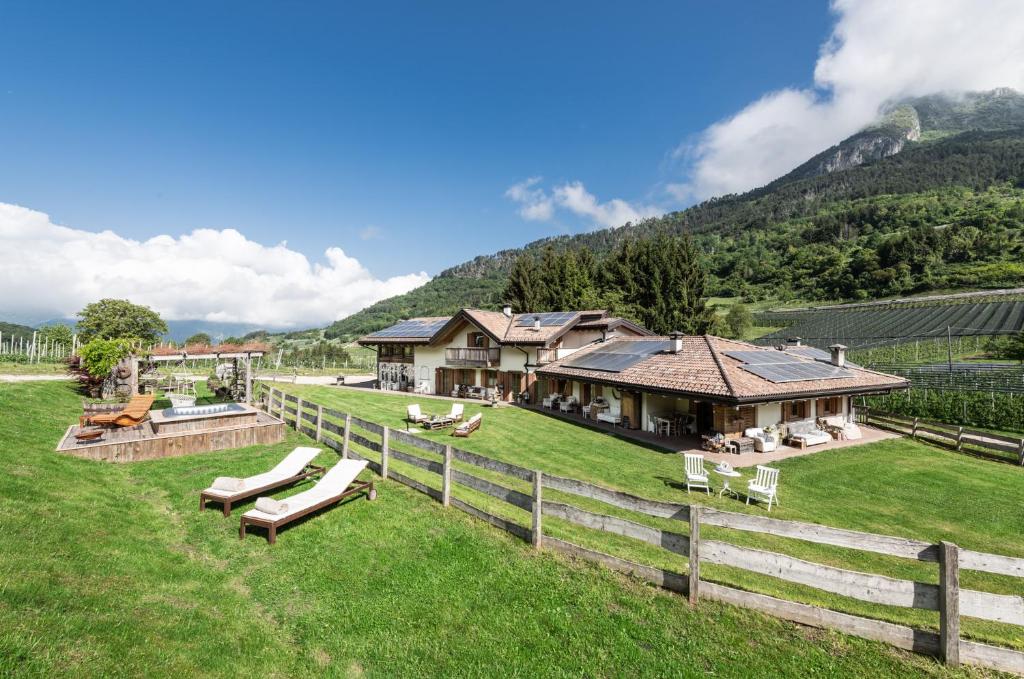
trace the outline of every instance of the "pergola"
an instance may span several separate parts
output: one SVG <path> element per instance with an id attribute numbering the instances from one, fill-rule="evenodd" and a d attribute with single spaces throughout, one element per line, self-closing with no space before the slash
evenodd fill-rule
<path id="1" fill-rule="evenodd" d="M 182 362 L 188 360 L 200 361 L 205 360 L 217 361 L 232 360 L 237 370 L 240 358 L 244 367 L 245 401 L 249 403 L 252 399 L 252 359 L 262 357 L 268 350 L 268 346 L 261 344 L 247 344 L 243 345 L 194 346 L 178 347 L 154 347 L 144 353 L 131 356 L 131 385 L 132 393 L 138 393 L 139 381 L 139 361 L 159 363 Z"/>

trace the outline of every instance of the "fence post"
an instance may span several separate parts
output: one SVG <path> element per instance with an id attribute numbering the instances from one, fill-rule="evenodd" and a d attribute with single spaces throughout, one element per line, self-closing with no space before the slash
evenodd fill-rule
<path id="1" fill-rule="evenodd" d="M 442 504 L 446 507 L 450 505 L 451 479 L 452 449 L 451 445 L 446 445 L 445 448 L 442 481 Z"/>
<path id="2" fill-rule="evenodd" d="M 533 489 L 532 520 L 531 540 L 534 548 L 540 549 L 542 545 L 542 493 L 543 479 L 541 470 L 534 470 Z"/>
<path id="3" fill-rule="evenodd" d="M 296 403 L 296 411 L 295 430 L 299 431 L 301 427 L 302 417 L 303 399 L 299 396 Z"/>
<path id="4" fill-rule="evenodd" d="M 317 404 L 316 427 L 316 441 L 319 442 L 322 440 L 322 431 L 323 409 L 322 405 Z"/>
<path id="5" fill-rule="evenodd" d="M 348 459 L 350 440 L 350 432 L 352 424 L 351 421 L 351 414 L 346 414 L 344 428 L 343 440 L 342 459 Z"/>
<path id="6" fill-rule="evenodd" d="M 689 545 L 689 571 L 688 596 L 690 604 L 696 604 L 699 598 L 700 565 L 699 554 L 701 505 L 691 504 L 689 510 L 689 522 L 690 526 Z"/>
<path id="7" fill-rule="evenodd" d="M 1024 438 L 1022 438 L 1019 445 L 1018 454 L 1018 461 L 1021 466 L 1024 466 Z"/>
<path id="8" fill-rule="evenodd" d="M 959 426 L 957 435 L 956 444 L 956 449 L 958 452 L 962 450 L 963 436 L 963 430 L 964 430 L 963 426 Z"/>
<path id="9" fill-rule="evenodd" d="M 955 544 L 943 541 L 939 545 L 940 554 L 939 565 L 940 596 L 939 601 L 940 625 L 940 653 L 945 664 L 951 666 L 959 666 L 959 581 L 958 548 Z"/>
<path id="10" fill-rule="evenodd" d="M 919 417 L 914 417 L 911 435 L 913 436 L 911 437 L 916 437 L 917 433 Z"/>
<path id="11" fill-rule="evenodd" d="M 382 434 L 382 446 L 381 469 L 381 476 L 385 481 L 388 477 L 389 455 L 389 449 L 390 431 L 389 427 L 384 426 Z"/>

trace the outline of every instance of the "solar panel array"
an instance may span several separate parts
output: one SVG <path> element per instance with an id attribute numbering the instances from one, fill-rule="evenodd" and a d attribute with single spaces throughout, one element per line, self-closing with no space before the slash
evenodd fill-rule
<path id="1" fill-rule="evenodd" d="M 841 368 L 816 362 L 793 362 L 752 365 L 743 365 L 742 369 L 775 383 L 780 383 L 810 380 L 835 379 L 852 377 L 852 373 Z"/>
<path id="2" fill-rule="evenodd" d="M 516 327 L 529 327 L 533 326 L 535 318 L 539 318 L 541 326 L 559 326 L 563 325 L 576 317 L 577 312 L 544 312 L 546 313 L 527 314 L 521 315 L 516 322 Z"/>
<path id="3" fill-rule="evenodd" d="M 383 338 L 394 337 L 398 338 L 403 337 L 430 337 L 448 322 L 449 319 L 440 319 L 427 321 L 419 320 L 407 320 L 373 333 L 368 336 L 373 337 L 378 337 Z"/>
<path id="4" fill-rule="evenodd" d="M 789 353 L 776 350 L 728 351 L 725 355 L 743 362 L 742 369 L 774 383 L 780 383 L 810 380 L 835 379 L 852 377 L 853 373 L 820 360 L 822 354 L 829 361 L 831 356 L 821 350 L 802 346 L 805 351 L 794 352 L 814 360 L 810 361 L 803 360 Z"/>
<path id="5" fill-rule="evenodd" d="M 566 362 L 564 367 L 611 372 L 620 372 L 655 354 L 669 349 L 671 343 L 667 341 L 641 341 L 639 342 L 616 342 L 596 349 Z"/>

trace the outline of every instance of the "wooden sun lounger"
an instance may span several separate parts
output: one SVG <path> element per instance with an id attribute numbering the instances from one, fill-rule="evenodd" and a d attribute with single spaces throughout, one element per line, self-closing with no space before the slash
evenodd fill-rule
<path id="1" fill-rule="evenodd" d="M 375 500 L 377 496 L 373 481 L 361 482 L 354 479 L 367 465 L 366 461 L 340 460 L 332 469 L 325 474 L 314 488 L 283 500 L 288 503 L 298 503 L 298 508 L 281 515 L 272 515 L 253 509 L 243 514 L 240 521 L 239 538 L 244 539 L 247 525 L 257 526 L 268 529 L 268 544 L 275 544 L 278 528 L 305 516 L 338 503 L 345 498 L 355 494 L 365 492 L 368 500 Z M 331 484 L 341 478 L 344 486 L 328 494 L 322 493 L 322 486 Z M 313 499 L 308 504 L 307 499 Z"/>
<path id="2" fill-rule="evenodd" d="M 318 448 L 297 447 L 269 472 L 248 478 L 270 477 L 266 483 L 258 483 L 252 487 L 234 492 L 212 488 L 207 488 L 200 493 L 199 510 L 204 511 L 208 501 L 221 503 L 224 517 L 230 516 L 232 504 L 277 489 L 289 486 L 311 477 L 324 474 L 327 468 L 309 464 L 322 450 Z M 275 472 L 280 472 L 274 479 Z"/>
<path id="3" fill-rule="evenodd" d="M 84 415 L 80 418 L 80 427 L 88 424 L 96 426 L 108 426 L 127 427 L 136 425 L 144 421 L 149 415 L 149 411 L 155 399 L 155 395 L 151 394 L 133 396 L 129 402 L 120 410 L 116 412 Z"/>

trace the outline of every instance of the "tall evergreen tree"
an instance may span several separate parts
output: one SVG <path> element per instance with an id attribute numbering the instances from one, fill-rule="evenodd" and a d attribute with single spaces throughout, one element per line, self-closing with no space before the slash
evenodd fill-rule
<path id="1" fill-rule="evenodd" d="M 504 293 L 504 301 L 512 306 L 516 312 L 533 311 L 538 310 L 540 304 L 539 291 L 540 282 L 538 265 L 529 253 L 522 253 L 514 260 L 509 277 L 509 281 Z"/>

